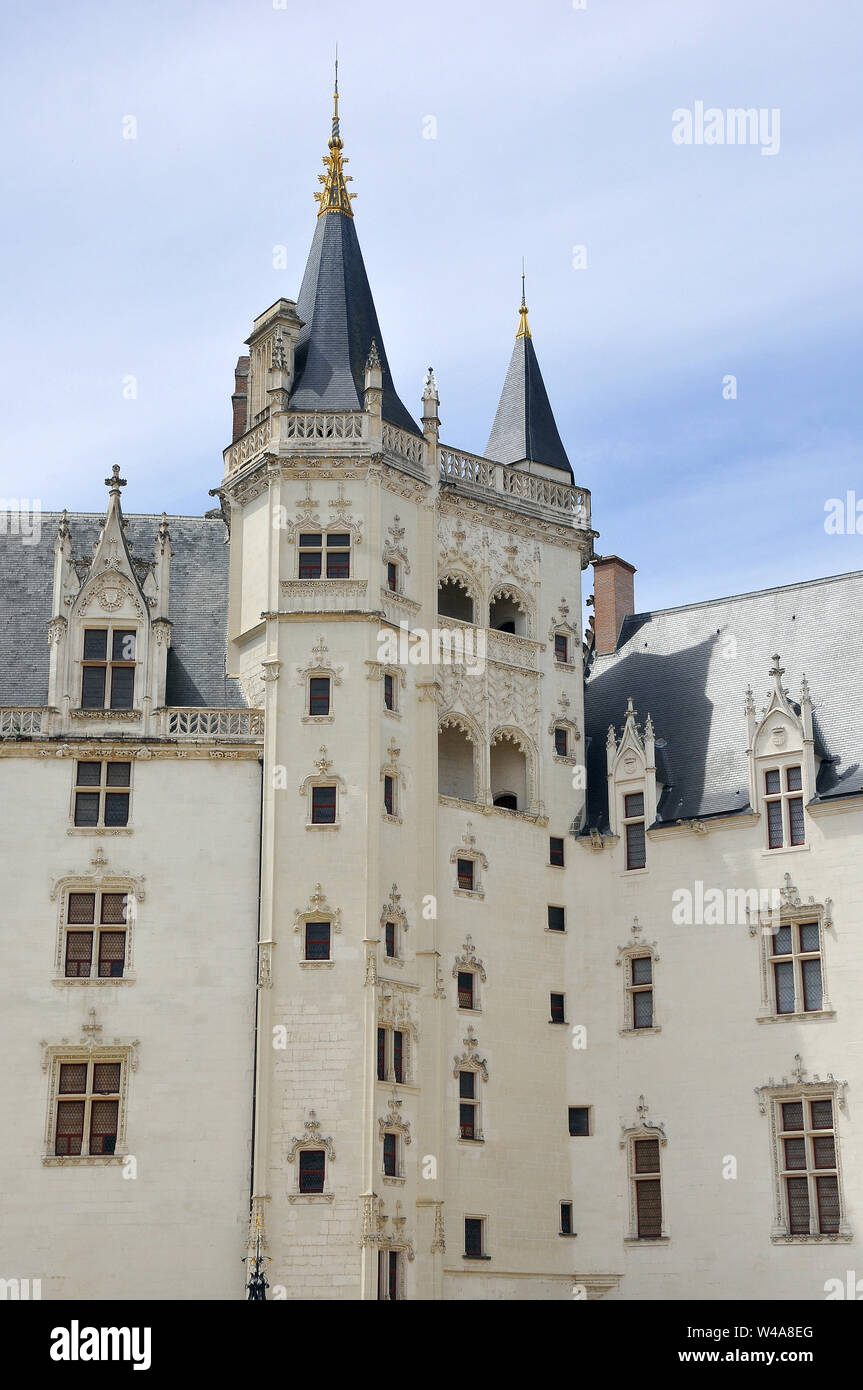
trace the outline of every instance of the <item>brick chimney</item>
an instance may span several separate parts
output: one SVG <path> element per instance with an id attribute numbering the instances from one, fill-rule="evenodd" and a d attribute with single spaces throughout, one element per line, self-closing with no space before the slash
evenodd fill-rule
<path id="1" fill-rule="evenodd" d="M 233 422 L 232 443 L 247 431 L 248 393 L 248 379 L 250 364 L 250 356 L 239 356 L 235 370 L 235 391 L 232 396 Z"/>
<path id="2" fill-rule="evenodd" d="M 595 650 L 597 655 L 609 654 L 615 650 L 623 621 L 635 612 L 634 593 L 634 578 L 636 568 L 616 555 L 594 559 L 594 616 Z"/>

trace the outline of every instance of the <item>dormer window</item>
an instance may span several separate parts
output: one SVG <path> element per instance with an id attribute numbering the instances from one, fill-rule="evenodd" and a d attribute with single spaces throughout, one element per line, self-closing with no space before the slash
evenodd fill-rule
<path id="1" fill-rule="evenodd" d="M 345 579 L 350 577 L 350 550 L 351 538 L 349 533 L 304 533 L 299 536 L 299 579 L 319 579 L 323 577 L 330 579 Z"/>
<path id="2" fill-rule="evenodd" d="M 644 797 L 643 793 L 632 793 L 624 795 L 624 817 L 626 852 L 626 869 L 631 870 L 644 868 L 646 864 Z"/>
<path id="3" fill-rule="evenodd" d="M 782 769 L 771 769 L 764 772 L 764 799 L 767 817 L 768 849 L 774 849 L 797 846 L 805 844 L 804 804 L 802 794 L 802 770 L 800 766 L 789 766 Z"/>
<path id="4" fill-rule="evenodd" d="M 134 686 L 136 655 L 136 632 L 127 628 L 106 628 L 84 629 L 81 698 L 81 708 L 89 709 L 131 710 L 134 706 Z"/>

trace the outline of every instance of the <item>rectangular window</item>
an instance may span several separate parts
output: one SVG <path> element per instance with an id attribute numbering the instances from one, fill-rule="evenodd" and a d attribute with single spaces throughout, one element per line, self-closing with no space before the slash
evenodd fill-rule
<path id="1" fill-rule="evenodd" d="M 307 922 L 305 926 L 305 959 L 310 961 L 315 960 L 329 960 L 331 947 L 331 923 L 327 921 Z"/>
<path id="2" fill-rule="evenodd" d="M 565 862 L 564 853 L 565 855 L 564 840 L 562 837 L 550 837 L 549 844 L 549 861 L 551 865 L 556 866 L 563 867 Z"/>
<path id="3" fill-rule="evenodd" d="M 387 1029 L 379 1027 L 377 1031 L 377 1077 L 379 1081 L 387 1081 Z"/>
<path id="4" fill-rule="evenodd" d="M 476 1073 L 472 1071 L 460 1071 L 459 1076 L 459 1137 L 464 1140 L 477 1140 L 481 1137 L 479 1127 L 478 1100 L 476 1094 Z"/>
<path id="5" fill-rule="evenodd" d="M 396 800 L 395 787 L 395 779 L 390 776 L 385 776 L 383 780 L 384 782 L 384 808 L 387 815 L 391 816 L 395 815 Z"/>
<path id="6" fill-rule="evenodd" d="M 660 1238 L 662 1234 L 662 1212 L 659 1138 L 654 1138 L 637 1139 L 632 1142 L 632 1179 L 635 1189 L 636 1231 L 638 1239 Z"/>
<path id="7" fill-rule="evenodd" d="M 555 660 L 559 663 L 568 664 L 569 658 L 569 645 L 567 635 L 556 633 L 554 639 L 554 652 Z"/>
<path id="8" fill-rule="evenodd" d="M 74 825 L 82 827 L 122 827 L 127 825 L 129 818 L 131 762 L 78 761 L 76 765 L 76 775 L 74 809 Z"/>
<path id="9" fill-rule="evenodd" d="M 644 813 L 644 797 L 642 793 L 635 793 L 624 796 L 624 816 L 627 870 L 645 868 L 646 860 L 646 847 Z"/>
<path id="10" fill-rule="evenodd" d="M 325 716 L 330 714 L 331 692 L 331 677 L 311 677 L 309 683 L 309 715 L 314 716 Z"/>
<path id="11" fill-rule="evenodd" d="M 384 705 L 386 710 L 391 711 L 395 711 L 395 688 L 394 677 L 390 673 L 385 673 L 384 678 Z"/>
<path id="12" fill-rule="evenodd" d="M 390 1177 L 398 1177 L 398 1136 L 393 1133 L 383 1133 L 383 1153 L 384 1175 Z"/>
<path id="13" fill-rule="evenodd" d="M 548 929 L 554 931 L 565 931 L 566 927 L 565 918 L 565 908 L 561 906 L 555 906 L 549 905 L 547 911 L 548 915 L 547 919 Z"/>
<path id="14" fill-rule="evenodd" d="M 568 756 L 568 731 L 564 728 L 556 727 L 554 731 L 554 738 L 555 754 L 561 756 Z"/>
<path id="15" fill-rule="evenodd" d="M 551 1022 L 555 1024 L 563 1024 L 566 1022 L 565 1015 L 565 996 L 561 993 L 550 993 L 550 1002 Z"/>
<path id="16" fill-rule="evenodd" d="M 385 953 L 388 958 L 397 958 L 397 924 L 393 921 L 387 921 L 385 924 Z"/>
<path id="17" fill-rule="evenodd" d="M 327 535 L 327 578 L 347 579 L 350 575 L 350 535 L 345 533 Z"/>
<path id="18" fill-rule="evenodd" d="M 337 788 L 333 786 L 312 787 L 312 824 L 334 824 L 336 819 L 336 794 Z"/>
<path id="19" fill-rule="evenodd" d="M 784 769 L 772 769 L 764 772 L 764 799 L 766 811 L 768 848 L 773 849 L 796 846 L 805 844 L 805 821 L 803 797 L 797 793 L 802 792 L 802 767 L 792 766 Z"/>
<path id="20" fill-rule="evenodd" d="M 378 1301 L 399 1301 L 400 1295 L 401 1267 L 401 1251 L 384 1249 L 378 1251 Z"/>
<path id="21" fill-rule="evenodd" d="M 393 592 L 398 592 L 398 568 L 396 563 L 387 562 L 387 587 Z"/>
<path id="22" fill-rule="evenodd" d="M 629 999 L 627 1026 L 636 1029 L 653 1027 L 653 992 L 652 957 L 648 955 L 630 957 L 628 961 L 628 982 L 627 987 Z"/>
<path id="23" fill-rule="evenodd" d="M 484 1219 L 467 1217 L 465 1221 L 465 1256 L 477 1258 L 484 1255 Z"/>
<path id="24" fill-rule="evenodd" d="M 573 1137 L 584 1137 L 590 1135 L 590 1107 L 580 1106 L 570 1106 L 568 1112 L 569 1134 Z"/>
<path id="25" fill-rule="evenodd" d="M 58 1093 L 53 1153 L 58 1156 L 102 1156 L 115 1154 L 118 1131 L 122 1062 L 93 1060 L 59 1063 Z"/>
<path id="26" fill-rule="evenodd" d="M 786 1228 L 789 1235 L 838 1234 L 840 1226 L 840 1198 L 832 1097 L 812 1098 L 802 1097 L 798 1100 L 779 1103 L 779 1167 L 784 1192 Z"/>
<path id="27" fill-rule="evenodd" d="M 101 629 L 84 629 L 81 708 L 105 708 L 106 704 L 112 709 L 124 710 L 133 709 L 134 683 L 136 656 L 136 634 L 134 630 L 105 628 Z"/>
<path id="28" fill-rule="evenodd" d="M 773 1001 L 776 1014 L 788 1014 L 817 1011 L 823 1007 L 823 994 L 820 927 L 818 921 L 799 923 L 795 922 L 783 924 L 773 935 L 768 945 L 770 966 L 773 980 Z"/>
<path id="29" fill-rule="evenodd" d="M 459 971 L 457 976 L 458 1004 L 459 1008 L 474 1009 L 474 975 L 472 971 Z"/>
<path id="30" fill-rule="evenodd" d="M 322 571 L 322 534 L 306 533 L 299 536 L 299 579 L 316 579 L 321 577 Z"/>
<path id="31" fill-rule="evenodd" d="M 97 969 L 97 978 L 123 978 L 126 950 L 126 926 L 129 908 L 129 896 L 123 892 L 70 892 L 66 900 L 65 923 L 65 964 L 64 973 L 66 978 L 90 978 L 95 938 Z"/>
<path id="32" fill-rule="evenodd" d="M 325 1160 L 326 1156 L 324 1150 L 307 1149 L 299 1152 L 299 1187 L 300 1193 L 308 1194 L 323 1193 L 325 1176 Z"/>
<path id="33" fill-rule="evenodd" d="M 565 1235 L 572 1235 L 572 1214 L 573 1206 L 572 1202 L 560 1202 L 560 1234 Z"/>
<path id="34" fill-rule="evenodd" d="M 457 861 L 457 866 L 458 888 L 471 891 L 474 889 L 474 860 L 459 858 Z"/>
<path id="35" fill-rule="evenodd" d="M 405 1084 L 405 1040 L 403 1031 L 385 1026 L 377 1029 L 377 1078 L 381 1081 L 394 1081 L 398 1084 Z"/>

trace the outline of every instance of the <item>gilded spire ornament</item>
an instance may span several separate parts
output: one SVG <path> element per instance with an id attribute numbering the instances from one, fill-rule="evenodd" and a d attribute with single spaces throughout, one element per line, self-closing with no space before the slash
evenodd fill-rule
<path id="1" fill-rule="evenodd" d="M 519 311 L 519 324 L 516 339 L 528 338 L 532 337 L 528 322 L 528 307 L 525 300 L 525 281 L 524 264 L 523 262 L 522 279 L 522 294 L 521 305 Z"/>
<path id="2" fill-rule="evenodd" d="M 328 143 L 329 155 L 322 157 L 327 174 L 318 176 L 319 182 L 324 185 L 322 192 L 315 192 L 314 197 L 320 204 L 318 217 L 328 212 L 337 212 L 349 217 L 353 217 L 350 200 L 357 195 L 347 192 L 346 185 L 353 177 L 344 173 L 344 166 L 350 161 L 342 155 L 343 143 L 340 135 L 338 105 L 338 59 L 336 54 L 335 70 L 334 105 L 331 136 Z"/>

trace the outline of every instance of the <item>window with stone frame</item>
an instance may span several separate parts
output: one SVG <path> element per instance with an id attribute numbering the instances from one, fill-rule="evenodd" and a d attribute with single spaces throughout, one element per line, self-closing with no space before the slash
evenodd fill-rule
<path id="1" fill-rule="evenodd" d="M 770 1118 L 774 1195 L 774 1223 L 771 1239 L 775 1243 L 850 1241 L 853 1234 L 847 1222 L 841 1168 L 838 1116 L 845 1107 L 846 1083 L 835 1081 L 831 1074 L 826 1082 L 806 1079 L 806 1070 L 797 1054 L 792 1078 L 758 1088 L 760 1110 Z"/>
<path id="2" fill-rule="evenodd" d="M 650 951 L 628 954 L 624 962 L 625 976 L 625 1029 L 634 1031 L 655 1027 L 654 998 L 654 957 Z"/>
<path id="3" fill-rule="evenodd" d="M 778 849 L 802 846 L 806 841 L 802 773 L 800 764 L 763 770 L 763 793 L 767 830 L 767 848 Z"/>
<path id="4" fill-rule="evenodd" d="M 565 841 L 563 837 L 550 836 L 549 839 L 549 862 L 550 866 L 559 867 L 565 867 Z"/>
<path id="5" fill-rule="evenodd" d="M 474 1070 L 468 1069 L 459 1071 L 459 1139 L 479 1142 L 483 1139 L 480 1108 L 481 1104 L 478 1083 L 478 1073 Z"/>
<path id="6" fill-rule="evenodd" d="M 337 785 L 334 783 L 314 785 L 311 790 L 311 824 L 316 825 L 336 824 L 337 820 Z"/>
<path id="7" fill-rule="evenodd" d="M 780 1015 L 820 1011 L 824 1008 L 821 947 L 821 929 L 819 921 L 797 921 L 793 920 L 779 926 L 778 930 L 767 937 L 772 998 L 775 1013 Z"/>
<path id="8" fill-rule="evenodd" d="M 350 577 L 351 548 L 351 534 L 334 530 L 329 532 L 301 532 L 298 538 L 298 578 L 303 579 L 346 579 Z"/>
<path id="9" fill-rule="evenodd" d="M 643 869 L 646 865 L 646 851 L 644 794 L 639 792 L 625 794 L 623 798 L 623 818 L 626 854 L 626 870 Z"/>
<path id="10" fill-rule="evenodd" d="M 406 1031 L 386 1025 L 379 1025 L 377 1031 L 377 1043 L 376 1074 L 379 1081 L 400 1084 L 408 1084 L 408 1067 L 409 1053 Z"/>
<path id="11" fill-rule="evenodd" d="M 48 1122 L 44 1162 L 51 1164 L 92 1160 L 97 1163 L 114 1160 L 125 1151 L 125 1116 L 128 1069 L 134 1066 L 135 1054 L 134 1045 L 105 1048 L 88 1045 L 45 1047 L 43 1065 L 50 1075 Z M 99 1026 L 93 1022 L 89 1031 L 97 1031 Z"/>
<path id="12" fill-rule="evenodd" d="M 131 781 L 131 761 L 85 759 L 75 763 L 73 798 L 73 822 L 76 827 L 99 828 L 127 827 L 130 815 Z"/>
<path id="13" fill-rule="evenodd" d="M 306 1148 L 300 1150 L 298 1155 L 299 1163 L 298 1174 L 299 1190 L 302 1195 L 319 1194 L 324 1193 L 325 1189 L 326 1161 L 326 1154 L 324 1149 Z"/>
<path id="14" fill-rule="evenodd" d="M 308 677 L 308 716 L 319 718 L 331 715 L 331 705 L 332 683 L 331 677 L 326 675 Z"/>
<path id="15" fill-rule="evenodd" d="M 662 1193 L 660 1141 L 658 1137 L 634 1137 L 630 1143 L 630 1181 L 633 1186 L 637 1239 L 658 1239 L 662 1237 Z"/>
<path id="16" fill-rule="evenodd" d="M 132 896 L 125 892 L 110 892 L 95 888 L 87 891 L 68 891 L 65 896 L 63 944 L 64 977 L 70 979 L 80 978 L 115 979 L 122 978 L 126 967 L 127 945 L 127 927 L 132 907 Z"/>
<path id="17" fill-rule="evenodd" d="M 84 627 L 81 668 L 81 709 L 130 710 L 134 708 L 137 632 L 126 623 L 121 626 Z"/>
<path id="18" fill-rule="evenodd" d="M 378 1250 L 378 1301 L 400 1301 L 404 1298 L 403 1287 L 404 1274 L 403 1269 L 404 1254 L 403 1250 L 386 1247 Z"/>
<path id="19" fill-rule="evenodd" d="M 331 943 L 332 923 L 327 920 L 306 920 L 304 926 L 305 961 L 329 961 L 331 957 Z"/>
<path id="20" fill-rule="evenodd" d="M 487 1259 L 486 1242 L 487 1238 L 485 1217 L 473 1217 L 467 1216 L 464 1221 L 464 1258 Z"/>

